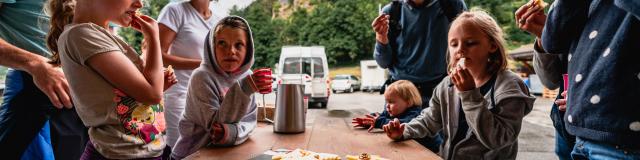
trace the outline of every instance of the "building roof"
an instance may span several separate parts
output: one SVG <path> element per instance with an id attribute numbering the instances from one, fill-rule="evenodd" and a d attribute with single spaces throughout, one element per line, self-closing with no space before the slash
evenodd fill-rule
<path id="1" fill-rule="evenodd" d="M 509 51 L 508 50 L 508 54 L 513 60 L 522 61 L 532 61 L 533 57 L 534 50 L 533 49 L 533 44 L 526 44 L 528 45 L 523 45 L 520 47 L 516 49 Z"/>

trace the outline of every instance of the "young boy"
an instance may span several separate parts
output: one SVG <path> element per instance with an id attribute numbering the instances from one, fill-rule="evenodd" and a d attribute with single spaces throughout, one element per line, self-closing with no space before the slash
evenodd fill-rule
<path id="1" fill-rule="evenodd" d="M 190 81 L 185 110 L 179 123 L 179 129 L 180 135 L 172 151 L 172 158 L 181 159 L 208 145 L 219 146 L 228 146 L 242 144 L 257 125 L 257 110 L 253 95 L 257 91 L 271 88 L 271 79 L 270 75 L 261 74 L 262 70 L 252 74 L 250 69 L 254 62 L 253 53 L 254 55 L 252 36 L 248 23 L 240 17 L 231 16 L 222 19 L 207 37 L 204 56 L 200 67 L 195 70 Z"/>

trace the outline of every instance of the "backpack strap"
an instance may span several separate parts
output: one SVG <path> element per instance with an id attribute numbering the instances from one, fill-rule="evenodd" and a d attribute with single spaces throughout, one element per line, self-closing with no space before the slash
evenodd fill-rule
<path id="1" fill-rule="evenodd" d="M 389 22 L 389 29 L 387 37 L 388 37 L 390 47 L 392 48 L 392 64 L 396 63 L 397 62 L 397 58 L 398 52 L 397 54 L 398 45 L 396 42 L 397 37 L 399 36 L 402 31 L 402 27 L 400 23 L 401 18 L 402 14 L 402 8 L 403 2 L 399 0 L 393 0 L 390 4 L 391 8 L 389 13 L 390 17 Z"/>
<path id="2" fill-rule="evenodd" d="M 442 11 L 445 16 L 446 16 L 450 23 L 451 22 L 457 17 L 458 13 L 459 14 L 457 10 L 455 9 L 454 8 L 453 4 L 451 4 L 450 0 L 439 0 L 438 2 L 440 5 Z"/>
<path id="3" fill-rule="evenodd" d="M 495 84 L 497 80 L 497 74 L 495 74 L 490 81 L 492 81 L 492 87 L 490 91 L 491 97 L 491 104 L 493 108 L 496 108 L 495 95 Z"/>

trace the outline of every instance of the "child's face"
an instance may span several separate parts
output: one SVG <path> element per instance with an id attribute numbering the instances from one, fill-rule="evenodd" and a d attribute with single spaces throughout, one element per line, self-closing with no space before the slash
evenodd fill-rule
<path id="1" fill-rule="evenodd" d="M 490 40 L 488 35 L 479 28 L 468 21 L 461 21 L 460 23 L 456 23 L 451 29 L 448 35 L 448 49 L 450 54 L 451 64 L 457 64 L 461 57 L 465 59 L 464 67 L 469 69 L 473 73 L 481 73 L 485 72 L 488 63 L 488 59 L 491 53 L 493 53 L 497 50 L 497 46 Z"/>
<path id="2" fill-rule="evenodd" d="M 410 107 L 412 104 L 398 96 L 398 94 L 393 90 L 388 90 L 388 91 L 384 93 L 385 100 L 387 104 L 386 105 L 386 109 L 392 117 L 394 117 L 401 114 L 406 111 L 406 109 Z"/>
<path id="3" fill-rule="evenodd" d="M 215 55 L 218 66 L 225 72 L 234 72 L 238 70 L 242 65 L 245 59 L 246 55 L 247 36 L 244 30 L 236 28 L 222 27 L 218 32 L 215 38 Z"/>
<path id="4" fill-rule="evenodd" d="M 105 11 L 107 15 L 113 15 L 110 17 L 108 17 L 110 21 L 124 27 L 127 27 L 131 25 L 131 21 L 133 20 L 132 16 L 135 15 L 138 10 L 143 7 L 143 1 L 141 0 L 114 0 L 116 1 L 109 0 L 107 1 L 103 0 L 105 3 L 97 6 L 104 6 Z"/>

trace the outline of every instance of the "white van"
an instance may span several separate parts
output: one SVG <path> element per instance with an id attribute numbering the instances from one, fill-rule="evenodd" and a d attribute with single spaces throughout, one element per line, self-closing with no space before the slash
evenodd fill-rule
<path id="1" fill-rule="evenodd" d="M 310 104 L 316 103 L 320 103 L 322 107 L 326 107 L 330 95 L 329 72 L 325 49 L 323 46 L 313 46 L 309 47 L 297 46 L 283 46 L 282 49 L 278 65 L 278 75 L 280 79 L 279 83 L 286 84 L 305 84 L 305 96 L 308 100 Z"/>

